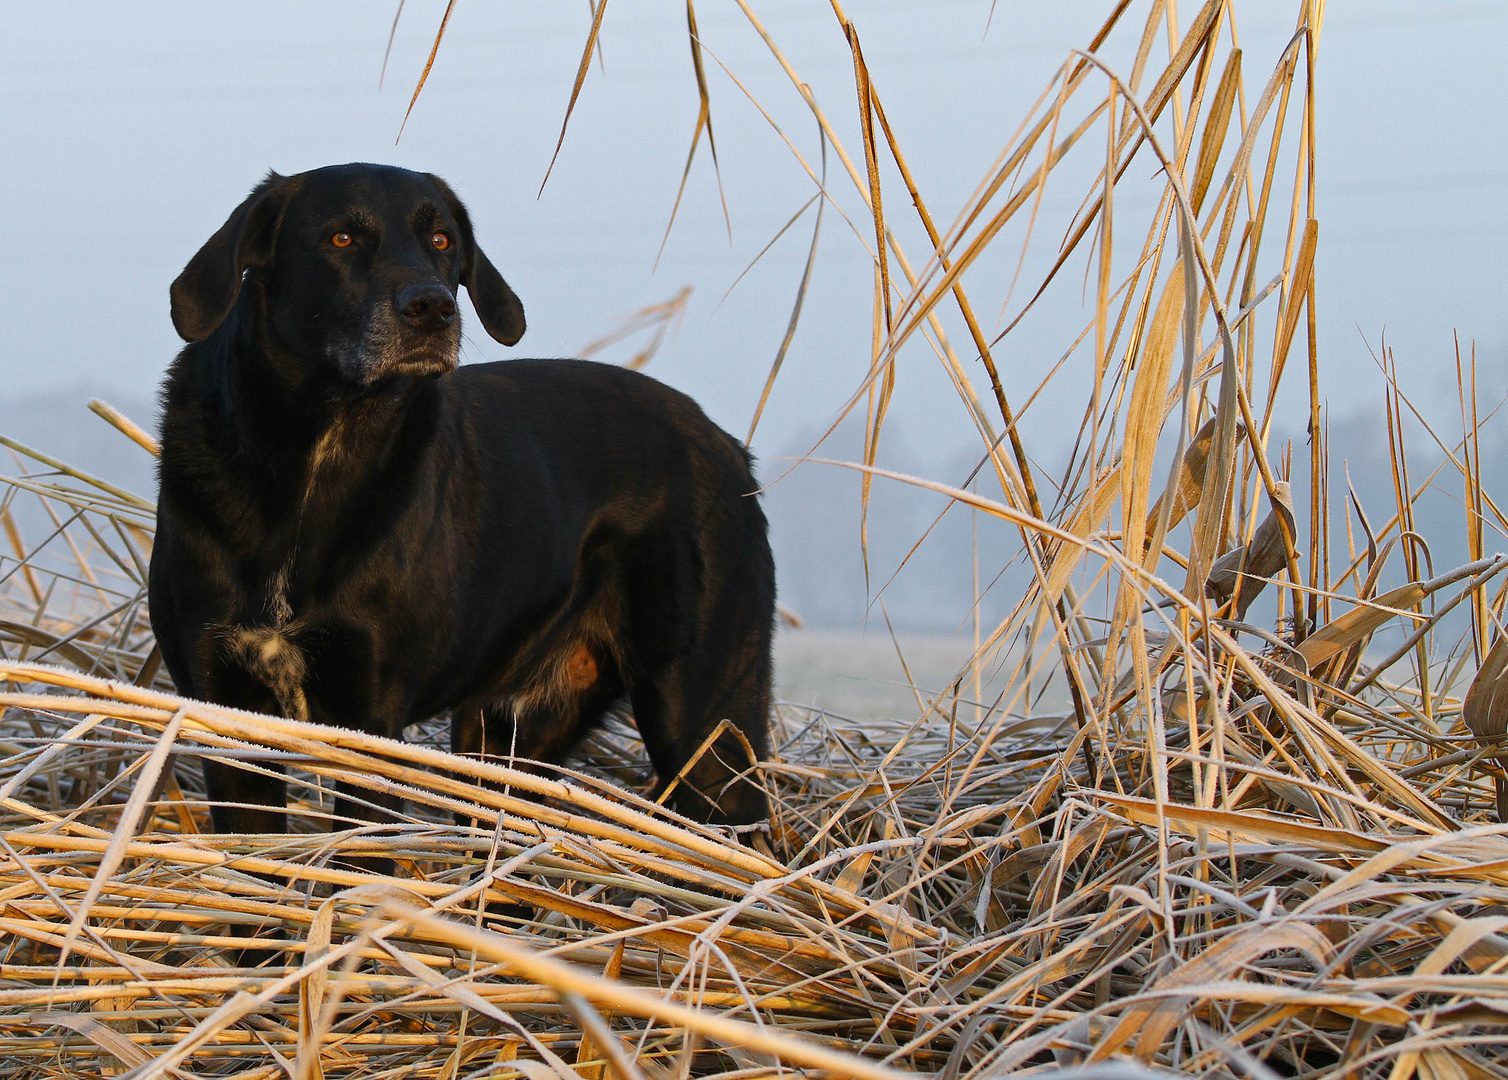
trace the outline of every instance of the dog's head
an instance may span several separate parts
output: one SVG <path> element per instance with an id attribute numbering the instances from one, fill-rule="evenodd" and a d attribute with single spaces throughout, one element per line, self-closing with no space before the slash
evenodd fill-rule
<path id="1" fill-rule="evenodd" d="M 207 338 L 226 320 L 243 288 L 260 291 L 259 318 L 276 347 L 309 363 L 328 364 L 346 381 L 366 387 L 395 375 L 439 376 L 456 368 L 460 341 L 460 320 L 456 305 L 457 288 L 464 283 L 483 326 L 498 342 L 513 346 L 525 332 L 522 304 L 475 242 L 469 215 L 452 190 L 438 177 L 394 167 L 352 163 L 285 177 L 270 173 L 197 253 L 170 287 L 173 326 L 187 342 Z"/>

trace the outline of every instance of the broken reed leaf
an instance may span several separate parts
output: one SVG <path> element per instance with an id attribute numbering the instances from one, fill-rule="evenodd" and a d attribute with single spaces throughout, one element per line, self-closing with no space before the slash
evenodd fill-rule
<path id="1" fill-rule="evenodd" d="M 1366 638 L 1391 619 L 1410 614 L 1408 609 L 1420 603 L 1428 593 L 1419 582 L 1411 582 L 1369 601 L 1359 601 L 1356 606 L 1308 637 L 1297 648 L 1311 669 Z"/>
<path id="2" fill-rule="evenodd" d="M 1295 535 L 1295 521 L 1289 483 L 1278 481 L 1269 500 L 1270 510 L 1256 529 L 1249 544 L 1232 550 L 1216 560 L 1205 583 L 1205 593 L 1221 605 L 1236 600 L 1229 617 L 1240 622 L 1249 607 L 1267 584 L 1266 579 L 1276 577 L 1287 565 L 1288 544 Z"/>
<path id="3" fill-rule="evenodd" d="M 1471 683 L 1462 706 L 1462 720 L 1484 747 L 1490 749 L 1501 767 L 1508 770 L 1508 744 L 1504 741 L 1508 733 L 1508 636 L 1500 635 L 1484 658 L 1478 672 Z M 1508 823 L 1508 777 L 1500 771 L 1494 778 L 1497 814 L 1499 822 Z"/>
<path id="4" fill-rule="evenodd" d="M 1474 735 L 1483 740 L 1495 740 L 1508 733 L 1508 663 L 1508 636 L 1499 636 L 1483 660 L 1478 672 L 1472 682 L 1463 703 L 1462 718 Z"/>
<path id="5" fill-rule="evenodd" d="M 1198 430 L 1185 451 L 1169 513 L 1167 527 L 1171 532 L 1200 501 L 1207 459 L 1212 437 L 1216 429 L 1216 419 L 1212 417 Z M 1163 504 L 1168 495 L 1166 489 L 1158 498 L 1146 515 L 1145 533 L 1150 536 L 1162 513 Z"/>

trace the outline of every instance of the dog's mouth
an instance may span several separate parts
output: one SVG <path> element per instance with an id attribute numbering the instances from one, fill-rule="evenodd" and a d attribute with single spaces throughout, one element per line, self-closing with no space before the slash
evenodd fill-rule
<path id="1" fill-rule="evenodd" d="M 417 334 L 375 318 L 354 340 L 347 339 L 333 343 L 332 356 L 341 374 L 355 386 L 368 389 L 401 377 L 424 379 L 440 378 L 458 367 L 460 339 L 459 326 L 454 326 L 447 332 L 435 334 Z"/>
<path id="2" fill-rule="evenodd" d="M 372 373 L 371 381 L 375 382 L 395 377 L 404 376 L 424 378 L 438 378 L 455 370 L 458 365 L 457 357 L 451 352 L 434 349 L 416 349 L 390 359 L 385 358 L 377 365 Z"/>

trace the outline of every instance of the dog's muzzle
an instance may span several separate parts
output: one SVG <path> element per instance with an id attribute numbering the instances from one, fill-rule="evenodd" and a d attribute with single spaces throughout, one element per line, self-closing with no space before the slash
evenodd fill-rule
<path id="1" fill-rule="evenodd" d="M 460 328 L 455 295 L 442 284 L 431 282 L 405 286 L 396 292 L 390 332 L 381 335 L 376 365 L 369 369 L 371 379 L 384 379 L 392 376 L 437 377 L 453 371 L 458 365 Z"/>

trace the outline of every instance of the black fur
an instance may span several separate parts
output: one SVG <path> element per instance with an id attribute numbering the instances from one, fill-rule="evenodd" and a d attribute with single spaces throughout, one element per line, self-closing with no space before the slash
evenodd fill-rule
<path id="1" fill-rule="evenodd" d="M 521 304 L 475 242 L 465 208 L 438 177 L 357 163 L 262 181 L 171 286 L 173 324 L 189 342 L 174 361 L 164 385 L 158 526 L 150 573 L 151 618 L 166 664 L 181 692 L 217 703 L 398 737 L 407 724 L 450 710 L 457 752 L 560 762 L 613 703 L 626 695 L 662 785 L 676 776 L 724 717 L 733 721 L 758 758 L 768 753 L 774 569 L 747 453 L 685 396 L 639 373 L 579 360 L 520 360 L 456 368 L 461 331 L 455 292 L 464 283 L 487 333 L 510 345 L 525 331 Z M 749 824 L 768 812 L 741 740 L 725 731 L 671 793 L 676 808 L 703 821 Z M 205 762 L 217 830 L 275 833 L 286 829 L 283 782 L 224 764 Z M 382 815 L 344 791 L 337 813 L 371 821 Z"/>

